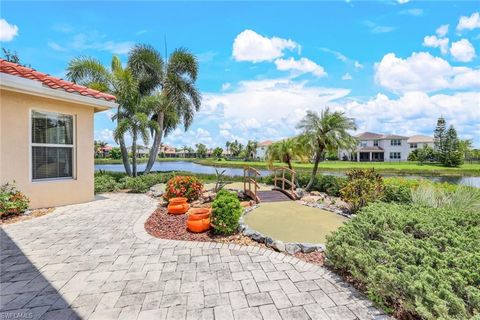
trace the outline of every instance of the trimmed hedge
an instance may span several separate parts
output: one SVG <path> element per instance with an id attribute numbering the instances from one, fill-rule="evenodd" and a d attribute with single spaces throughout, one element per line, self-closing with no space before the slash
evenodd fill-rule
<path id="1" fill-rule="evenodd" d="M 465 319 L 480 314 L 480 213 L 477 209 L 470 212 L 455 212 L 444 208 L 436 209 L 424 206 L 402 205 L 391 203 L 374 203 L 362 209 L 358 215 L 349 221 L 327 238 L 326 257 L 329 265 L 342 273 L 351 275 L 355 281 L 365 288 L 369 298 L 400 318 L 447 319 Z"/>

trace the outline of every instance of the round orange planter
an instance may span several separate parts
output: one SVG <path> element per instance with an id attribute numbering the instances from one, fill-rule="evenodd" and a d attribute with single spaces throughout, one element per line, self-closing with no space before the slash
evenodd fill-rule
<path id="1" fill-rule="evenodd" d="M 169 199 L 169 204 L 167 208 L 168 209 L 168 213 L 173 214 L 183 214 L 187 212 L 189 208 L 189 204 L 187 202 L 187 198 L 181 197 L 177 197 L 179 198 L 173 198 Z"/>
<path id="2" fill-rule="evenodd" d="M 210 217 L 211 209 L 207 208 L 193 208 L 188 211 L 188 220 L 198 220 L 205 219 Z"/>
<path id="3" fill-rule="evenodd" d="M 210 229 L 210 218 L 206 218 L 208 219 L 192 220 L 187 220 L 186 223 L 187 228 L 192 232 L 194 232 L 198 233 L 206 231 L 209 229 Z"/>

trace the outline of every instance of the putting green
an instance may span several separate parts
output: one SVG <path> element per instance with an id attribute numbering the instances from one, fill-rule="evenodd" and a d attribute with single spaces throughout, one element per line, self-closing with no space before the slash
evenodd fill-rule
<path id="1" fill-rule="evenodd" d="M 282 201 L 284 202 L 261 203 L 260 207 L 247 214 L 245 218 L 245 222 L 250 228 L 260 232 L 276 240 L 281 240 L 285 242 L 325 243 L 327 235 L 341 226 L 348 219 L 337 214 L 327 211 L 321 209 L 304 206 L 293 201 Z"/>

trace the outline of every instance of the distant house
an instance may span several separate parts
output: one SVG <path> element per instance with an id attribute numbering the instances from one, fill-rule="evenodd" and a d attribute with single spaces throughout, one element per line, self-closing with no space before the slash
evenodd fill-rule
<path id="1" fill-rule="evenodd" d="M 256 152 L 256 156 L 258 159 L 265 160 L 266 156 L 266 152 L 268 148 L 273 142 L 274 141 L 268 140 L 264 140 L 266 141 L 259 142 L 257 145 Z"/>
<path id="2" fill-rule="evenodd" d="M 391 134 L 381 134 L 369 132 L 365 132 L 360 134 L 356 135 L 358 142 L 357 146 L 352 150 L 339 150 L 339 159 L 361 162 L 392 162 L 407 161 L 409 153 L 418 148 L 427 145 L 433 147 L 433 138 L 427 136 L 417 135 L 411 137 Z"/>
<path id="3" fill-rule="evenodd" d="M 137 145 L 136 153 L 137 157 L 138 158 L 144 158 L 149 156 L 150 148 L 141 145 Z M 130 146 L 126 148 L 129 154 L 132 152 L 132 147 Z"/>
<path id="4" fill-rule="evenodd" d="M 92 151 L 94 140 L 94 113 L 117 107 L 114 96 L 104 93 L 4 60 L 0 58 L 0 184 L 15 182 L 17 186 L 30 200 L 31 208 L 49 207 L 90 201 L 94 199 L 94 155 Z"/>
<path id="5" fill-rule="evenodd" d="M 161 156 L 169 158 L 173 158 L 177 156 L 177 153 L 175 147 L 164 144 L 162 144 L 160 148 L 159 153 Z"/>

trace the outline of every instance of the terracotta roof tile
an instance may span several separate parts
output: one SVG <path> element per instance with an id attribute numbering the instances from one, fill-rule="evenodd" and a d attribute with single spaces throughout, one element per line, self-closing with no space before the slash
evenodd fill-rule
<path id="1" fill-rule="evenodd" d="M 70 93 L 76 93 L 85 96 L 108 101 L 115 101 L 115 96 L 76 84 L 35 70 L 31 68 L 25 67 L 15 63 L 0 59 L 0 73 L 3 73 L 41 82 L 44 85 L 57 90 L 63 90 Z"/>

